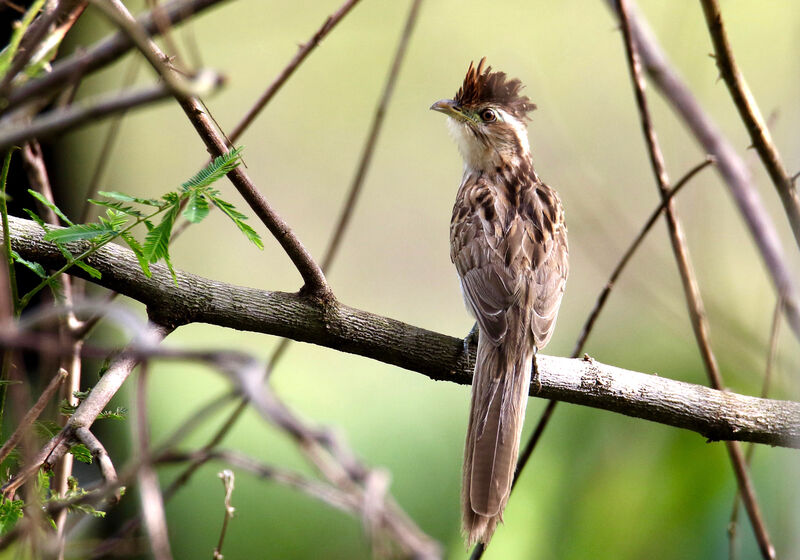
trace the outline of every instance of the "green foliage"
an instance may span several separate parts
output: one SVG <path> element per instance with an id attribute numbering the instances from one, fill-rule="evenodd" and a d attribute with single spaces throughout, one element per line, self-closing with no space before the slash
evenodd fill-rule
<path id="1" fill-rule="evenodd" d="M 66 416 L 72 416 L 75 412 L 78 406 L 69 404 L 67 400 L 63 399 L 59 404 L 59 414 Z"/>
<path id="2" fill-rule="evenodd" d="M 210 188 L 211 184 L 237 167 L 240 162 L 241 148 L 237 148 L 217 158 L 187 181 L 176 191 L 167 193 L 159 199 L 141 198 L 113 191 L 100 191 L 100 195 L 110 199 L 105 201 L 89 199 L 90 203 L 106 208 L 106 214 L 93 223 L 75 224 L 54 204 L 35 191 L 28 191 L 31 195 L 57 215 L 68 227 L 55 229 L 47 225 L 41 217 L 29 210 L 24 211 L 45 230 L 44 240 L 56 243 L 66 260 L 66 265 L 48 277 L 39 263 L 31 263 L 16 256 L 13 260 L 31 269 L 42 278 L 42 283 L 20 299 L 20 308 L 25 307 L 33 295 L 48 285 L 58 297 L 58 286 L 54 279 L 73 265 L 81 268 L 93 278 L 101 278 L 101 273 L 84 260 L 113 239 L 121 239 L 136 256 L 142 270 L 146 276 L 151 277 L 150 264 L 164 260 L 176 284 L 178 279 L 170 261 L 169 246 L 176 220 L 181 213 L 190 223 L 199 223 L 208 215 L 212 204 L 228 216 L 245 236 L 259 248 L 263 248 L 263 243 L 258 234 L 245 222 L 247 218 L 230 203 L 221 198 L 219 191 Z M 138 241 L 131 230 L 143 223 L 148 230 L 143 242 Z M 81 243 L 81 252 L 75 256 L 66 245 Z M 141 211 L 131 204 L 149 207 L 149 212 Z M 151 220 L 158 215 L 162 215 L 157 225 Z"/>
<path id="3" fill-rule="evenodd" d="M 46 272 L 44 268 L 41 264 L 29 261 L 21 257 L 16 251 L 12 249 L 12 257 L 14 262 L 22 265 L 26 267 L 32 271 L 41 278 L 47 278 Z"/>
<path id="4" fill-rule="evenodd" d="M 128 412 L 126 408 L 122 407 L 118 407 L 114 410 L 106 410 L 97 415 L 97 419 L 105 419 L 124 420 L 127 416 Z"/>
<path id="5" fill-rule="evenodd" d="M 209 186 L 213 183 L 227 174 L 238 166 L 241 152 L 243 148 L 239 147 L 214 159 L 211 163 L 188 180 L 181 185 L 185 192 L 195 191 Z"/>
<path id="6" fill-rule="evenodd" d="M 93 459 L 91 451 L 83 444 L 77 444 L 70 447 L 69 452 L 71 454 L 79 461 L 87 464 L 91 464 Z"/>
<path id="7" fill-rule="evenodd" d="M 10 531 L 14 527 L 18 520 L 23 517 L 23 510 L 24 502 L 21 500 L 3 500 L 0 503 L 0 535 L 4 535 Z"/>
<path id="8" fill-rule="evenodd" d="M 61 428 L 57 423 L 49 420 L 39 420 L 34 423 L 34 430 L 38 437 L 43 440 L 47 440 L 51 439 L 60 432 Z"/>
<path id="9" fill-rule="evenodd" d="M 36 0 L 30 7 L 21 20 L 17 22 L 8 45 L 0 54 L 0 76 L 5 76 L 17 52 L 21 40 L 34 18 L 38 14 L 46 0 Z"/>

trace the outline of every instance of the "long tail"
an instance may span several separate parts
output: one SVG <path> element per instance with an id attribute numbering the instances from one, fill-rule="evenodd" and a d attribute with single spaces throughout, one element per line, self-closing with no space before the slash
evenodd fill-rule
<path id="1" fill-rule="evenodd" d="M 509 496 L 517 458 L 530 383 L 533 348 L 518 340 L 507 340 L 495 347 L 481 332 L 479 339 L 472 389 L 470 415 L 464 457 L 462 488 L 462 513 L 463 529 L 469 546 L 478 541 L 488 544 L 501 518 Z"/>

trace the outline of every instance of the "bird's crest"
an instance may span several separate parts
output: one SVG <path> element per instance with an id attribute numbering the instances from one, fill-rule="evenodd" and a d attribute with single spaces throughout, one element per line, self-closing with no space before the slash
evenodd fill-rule
<path id="1" fill-rule="evenodd" d="M 486 59 L 484 56 L 480 61 L 477 67 L 471 62 L 462 86 L 458 91 L 454 99 L 459 105 L 467 107 L 475 107 L 488 103 L 499 105 L 520 120 L 527 118 L 527 113 L 536 109 L 536 105 L 532 103 L 528 97 L 520 94 L 520 90 L 524 87 L 519 79 L 508 79 L 504 72 L 491 72 L 491 66 L 485 66 Z"/>

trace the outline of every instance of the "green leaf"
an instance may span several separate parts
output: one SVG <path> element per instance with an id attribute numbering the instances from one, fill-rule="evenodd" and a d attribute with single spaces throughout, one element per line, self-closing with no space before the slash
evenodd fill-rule
<path id="1" fill-rule="evenodd" d="M 50 480 L 53 475 L 53 471 L 46 471 L 40 468 L 37 472 L 37 487 L 39 496 L 42 502 L 47 500 L 51 485 L 51 480 Z"/>
<path id="2" fill-rule="evenodd" d="M 23 208 L 23 211 L 27 213 L 30 218 L 46 231 L 49 231 L 50 228 L 47 225 L 36 213 L 26 208 Z"/>
<path id="3" fill-rule="evenodd" d="M 181 185 L 185 191 L 206 187 L 227 174 L 238 166 L 240 162 L 240 153 L 244 147 L 239 147 L 224 154 L 216 158 L 204 168 Z"/>
<path id="4" fill-rule="evenodd" d="M 122 407 L 118 407 L 114 410 L 106 410 L 97 415 L 97 419 L 103 419 L 124 420 L 127 416 L 128 412 L 126 408 Z"/>
<path id="5" fill-rule="evenodd" d="M 99 510 L 95 509 L 92 505 L 85 503 L 74 503 L 76 504 L 71 504 L 68 508 L 69 511 L 76 513 L 83 513 L 98 518 L 103 518 L 106 516 L 106 512 Z"/>
<path id="6" fill-rule="evenodd" d="M 142 212 L 130 206 L 124 206 L 122 202 L 116 202 L 104 201 L 92 199 L 88 199 L 88 202 L 100 206 L 113 209 L 119 212 L 135 217 L 139 218 L 143 217 Z"/>
<path id="7" fill-rule="evenodd" d="M 21 257 L 16 251 L 12 249 L 12 257 L 14 261 L 30 269 L 41 278 L 47 278 L 46 272 L 44 268 L 41 264 L 29 261 Z"/>
<path id="8" fill-rule="evenodd" d="M 39 420 L 34 423 L 34 431 L 39 437 L 45 440 L 51 439 L 61 431 L 61 427 L 55 422 L 48 420 Z"/>
<path id="9" fill-rule="evenodd" d="M 69 453 L 73 455 L 78 461 L 88 464 L 91 464 L 93 459 L 91 451 L 83 444 L 79 443 L 79 444 L 74 445 L 69 449 Z"/>
<path id="10" fill-rule="evenodd" d="M 130 233 L 122 233 L 121 237 L 134 253 L 145 275 L 149 278 L 152 276 L 147 259 L 144 256 L 142 247 L 138 241 Z"/>
<path id="11" fill-rule="evenodd" d="M 103 226 L 108 228 L 116 234 L 117 234 L 128 221 L 130 217 L 125 213 L 112 208 L 108 208 L 106 213 L 106 217 L 99 216 L 99 221 Z"/>
<path id="12" fill-rule="evenodd" d="M 195 190 L 191 191 L 185 208 L 182 215 L 191 223 L 200 223 L 209 213 L 209 206 L 208 201 L 201 192 Z"/>
<path id="13" fill-rule="evenodd" d="M 100 271 L 82 261 L 76 261 L 73 265 L 77 266 L 86 272 L 93 278 L 98 279 L 102 278 Z"/>
<path id="14" fill-rule="evenodd" d="M 99 195 L 125 202 L 135 202 L 141 204 L 160 208 L 163 206 L 163 202 L 153 199 L 146 199 L 132 196 L 122 193 L 114 191 L 98 191 Z"/>
<path id="15" fill-rule="evenodd" d="M 16 54 L 20 43 L 23 36 L 36 16 L 42 8 L 46 0 L 35 0 L 24 15 L 22 19 L 14 23 L 13 28 L 14 30 L 8 45 L 0 54 L 0 75 L 4 78 Z"/>
<path id="16" fill-rule="evenodd" d="M 209 195 L 212 202 L 233 221 L 236 226 L 244 233 L 246 237 L 260 249 L 264 248 L 263 242 L 257 232 L 244 221 L 248 218 L 244 214 L 240 213 L 232 204 L 214 195 Z"/>
<path id="17" fill-rule="evenodd" d="M 0 504 L 0 535 L 4 535 L 8 533 L 23 516 L 23 508 L 24 504 L 23 500 L 3 500 Z"/>
<path id="18" fill-rule="evenodd" d="M 106 239 L 97 239 L 106 236 L 110 236 L 116 233 L 113 229 L 104 224 L 89 223 L 91 224 L 80 224 L 61 229 L 52 229 L 45 234 L 44 240 L 61 244 L 84 240 L 95 240 L 99 242 Z"/>
<path id="19" fill-rule="evenodd" d="M 28 193 L 35 198 L 42 204 L 51 210 L 62 220 L 67 224 L 71 226 L 74 225 L 72 221 L 67 218 L 65 214 L 53 203 L 48 200 L 41 194 L 31 189 L 28 189 Z"/>
<path id="20" fill-rule="evenodd" d="M 75 411 L 77 407 L 68 403 L 67 399 L 63 399 L 59 404 L 59 413 L 65 416 L 71 416 Z"/>
<path id="21" fill-rule="evenodd" d="M 161 259 L 167 260 L 169 256 L 168 247 L 174 223 L 180 208 L 177 203 L 173 203 L 172 207 L 167 210 L 162 219 L 161 223 L 150 230 L 145 239 L 145 243 L 143 249 L 143 257 L 149 262 L 154 263 Z"/>
<path id="22" fill-rule="evenodd" d="M 176 286 L 178 285 L 177 276 L 170 259 L 169 255 L 166 255 L 164 258 L 165 263 L 167 266 L 170 272 L 173 282 Z"/>

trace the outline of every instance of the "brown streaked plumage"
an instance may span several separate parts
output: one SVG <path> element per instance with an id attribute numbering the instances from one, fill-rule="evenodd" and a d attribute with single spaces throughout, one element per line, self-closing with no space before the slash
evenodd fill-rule
<path id="1" fill-rule="evenodd" d="M 501 519 L 512 485 L 535 352 L 545 346 L 551 337 L 568 274 L 568 243 L 563 211 L 558 194 L 539 179 L 533 168 L 527 136 L 526 115 L 536 107 L 521 93 L 522 83 L 499 72 L 492 72 L 482 59 L 476 69 L 472 63 L 454 99 L 435 102 L 432 109 L 445 113 L 464 160 L 464 173 L 453 211 L 450 232 L 452 260 L 458 272 L 466 305 L 479 324 L 479 337 L 464 458 L 462 489 L 462 522 L 468 543 L 488 542 Z"/>

